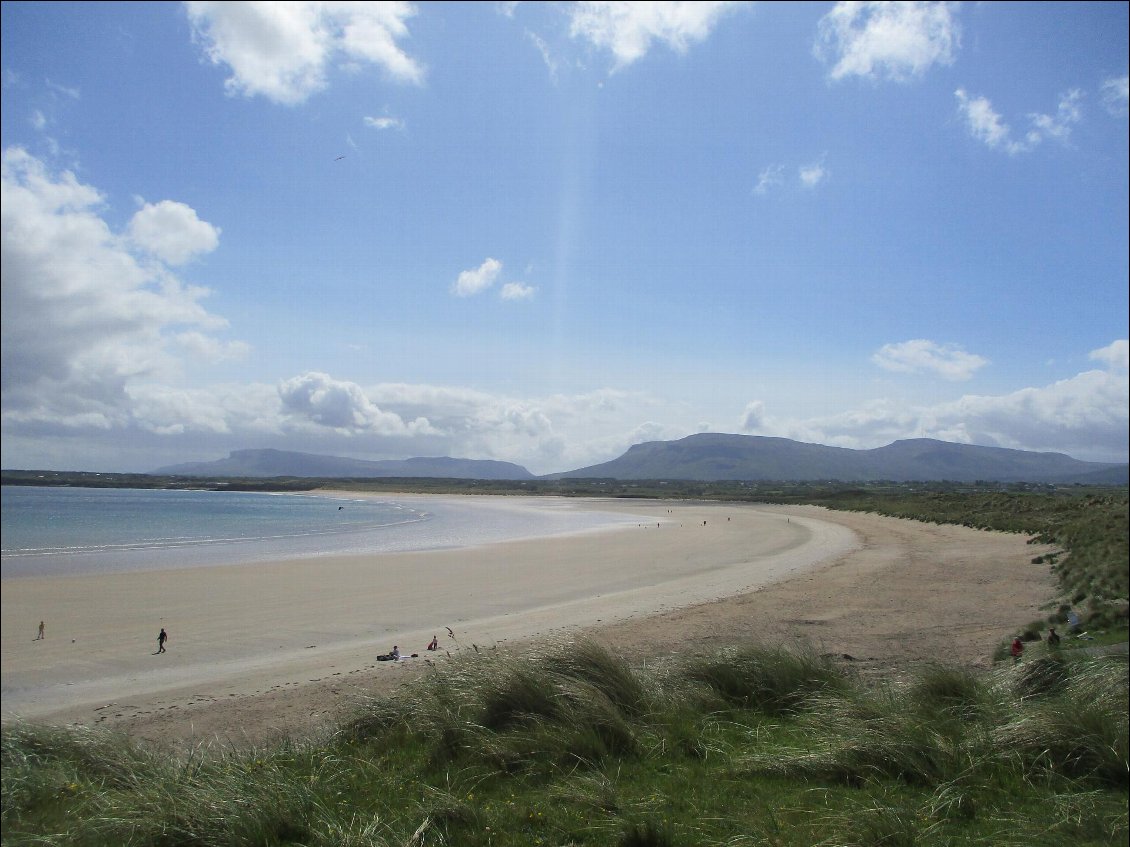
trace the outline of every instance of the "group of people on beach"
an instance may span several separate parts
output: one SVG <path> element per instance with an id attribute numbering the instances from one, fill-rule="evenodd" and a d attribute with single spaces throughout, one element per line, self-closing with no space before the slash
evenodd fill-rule
<path id="1" fill-rule="evenodd" d="M 161 627 L 157 639 L 157 649 L 154 655 L 165 653 L 169 637 L 164 627 Z M 396 661 L 402 658 L 398 645 L 394 645 L 389 653 L 378 656 L 378 660 L 389 660 Z M 38 625 L 37 635 L 34 641 L 45 640 L 45 622 L 41 620 Z M 426 647 L 426 651 L 438 651 L 439 647 L 438 637 L 434 635 Z M 454 639 L 454 634 L 451 629 L 447 628 L 449 635 Z M 414 657 L 418 654 L 410 654 Z"/>
<path id="2" fill-rule="evenodd" d="M 388 653 L 377 655 L 378 661 L 398 661 L 404 658 L 414 658 L 419 656 L 415 653 L 407 655 L 401 653 L 398 645 L 394 645 Z M 426 651 L 433 652 L 439 650 L 438 636 L 433 634 L 432 638 L 426 647 Z M 450 637 L 455 638 L 453 631 L 447 626 L 447 630 Z"/>
<path id="3" fill-rule="evenodd" d="M 158 639 L 158 649 L 154 655 L 167 652 L 165 645 L 168 640 L 168 635 L 165 629 L 162 627 L 159 632 Z M 35 641 L 45 640 L 45 621 L 41 620 L 38 625 L 37 634 Z"/>

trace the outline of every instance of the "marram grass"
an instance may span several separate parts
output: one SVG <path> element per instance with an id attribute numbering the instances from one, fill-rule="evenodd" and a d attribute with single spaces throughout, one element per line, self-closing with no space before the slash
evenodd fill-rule
<path id="1" fill-rule="evenodd" d="M 571 845 L 781 845 L 1125 844 L 1127 833 L 1127 676 L 1125 660 L 1065 659 L 1051 671 L 1009 666 L 987 673 L 932 666 L 905 680 L 869 686 L 810 654 L 752 647 L 641 669 L 592 642 L 561 642 L 522 657 L 493 651 L 454 662 L 422 679 L 396 699 L 372 699 L 329 739 L 309 739 L 257 750 L 200 748 L 172 753 L 105 732 L 6 726 L 3 733 L 3 844 L 80 846 L 341 845 L 352 847 Z"/>

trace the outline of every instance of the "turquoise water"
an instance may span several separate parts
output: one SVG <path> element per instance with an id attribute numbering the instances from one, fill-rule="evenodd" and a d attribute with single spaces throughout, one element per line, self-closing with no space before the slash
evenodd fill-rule
<path id="1" fill-rule="evenodd" d="M 0 577 L 150 570 L 332 555 L 398 552 L 467 546 L 521 538 L 565 534 L 637 522 L 634 517 L 574 509 L 551 499 L 533 504 L 501 497 L 454 498 L 447 497 L 376 500 L 349 497 L 227 492 L 5 486 L 0 491 L 1 546 Z"/>

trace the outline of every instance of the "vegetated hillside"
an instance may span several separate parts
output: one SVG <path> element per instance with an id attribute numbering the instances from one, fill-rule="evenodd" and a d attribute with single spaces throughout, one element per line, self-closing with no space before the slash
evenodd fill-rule
<path id="1" fill-rule="evenodd" d="M 583 478 L 699 480 L 760 480 L 923 481 L 927 480 L 1113 484 L 1126 484 L 1130 479 L 1128 465 L 1078 461 L 1066 455 L 959 444 L 927 439 L 902 440 L 873 450 L 857 450 L 805 443 L 781 438 L 706 433 L 674 441 L 650 442 L 633 446 L 622 456 L 609 462 L 551 476 L 555 478 Z"/>
<path id="2" fill-rule="evenodd" d="M 533 475 L 524 467 L 508 462 L 440 457 L 374 461 L 269 449 L 234 450 L 226 459 L 169 466 L 152 471 L 152 475 L 216 477 L 278 477 L 367 478 L 400 477 L 507 480 L 533 479 Z"/>

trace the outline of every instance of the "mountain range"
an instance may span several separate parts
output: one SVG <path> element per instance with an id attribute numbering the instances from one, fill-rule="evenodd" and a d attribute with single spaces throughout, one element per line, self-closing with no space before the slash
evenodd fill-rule
<path id="1" fill-rule="evenodd" d="M 164 467 L 151 472 L 155 475 L 255 477 L 378 478 L 435 478 L 501 480 L 516 480 L 533 479 L 534 475 L 522 466 L 503 461 L 460 459 L 444 457 L 372 461 L 270 449 L 246 449 L 231 452 L 227 458 L 209 462 L 195 462 Z"/>
<path id="2" fill-rule="evenodd" d="M 540 479 L 605 478 L 624 480 L 778 480 L 801 481 L 830 480 L 857 482 L 877 480 L 973 482 L 977 481 L 1112 485 L 1126 485 L 1130 479 L 1129 465 L 1080 461 L 1064 454 L 959 444 L 930 439 L 899 440 L 880 448 L 860 450 L 800 442 L 783 438 L 704 433 L 672 441 L 639 443 L 615 460 L 566 472 L 546 475 Z M 373 461 L 267 449 L 235 450 L 226 459 L 169 466 L 150 472 L 155 475 L 255 477 L 382 478 L 448 478 L 494 480 L 538 480 L 524 467 L 508 462 L 440 457 Z"/>

